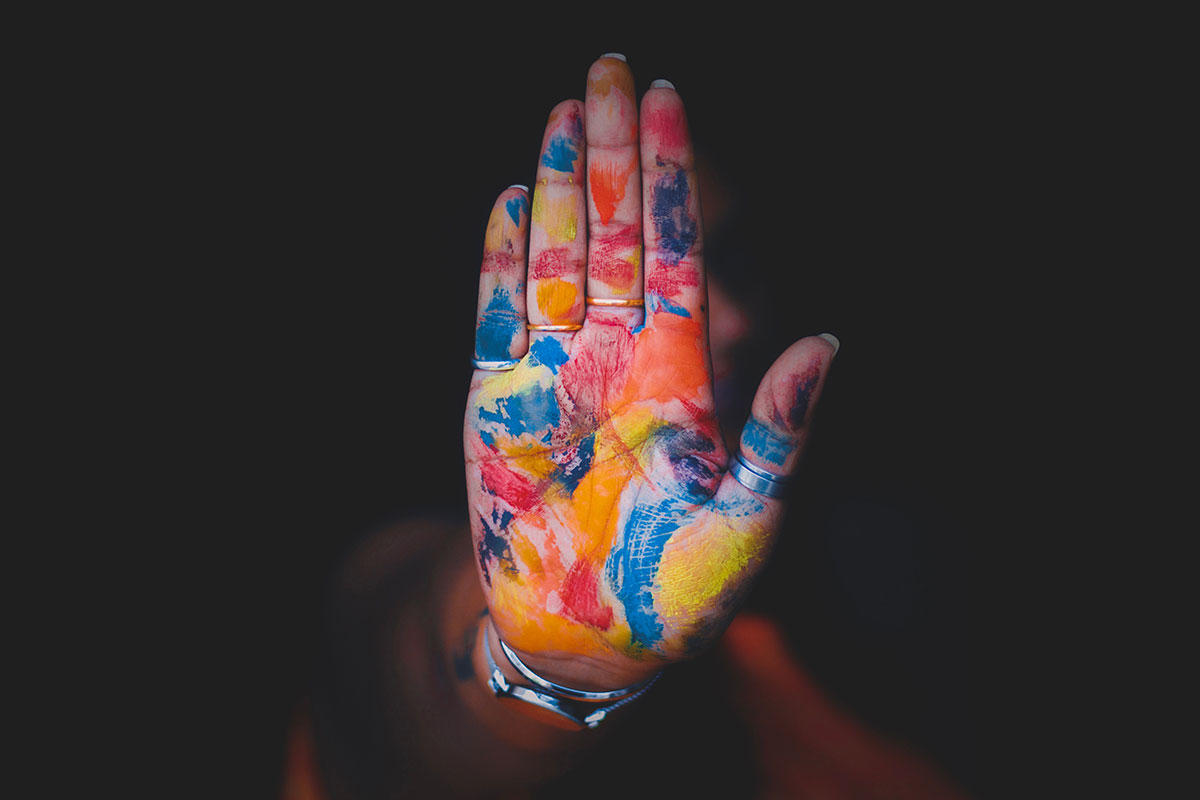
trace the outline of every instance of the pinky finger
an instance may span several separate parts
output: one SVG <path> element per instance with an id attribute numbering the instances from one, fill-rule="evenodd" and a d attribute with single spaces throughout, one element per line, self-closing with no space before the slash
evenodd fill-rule
<path id="1" fill-rule="evenodd" d="M 501 361 L 523 358 L 527 349 L 525 285 L 527 242 L 530 207 L 527 188 L 513 185 L 500 194 L 494 205 L 488 221 L 480 277 L 474 358 L 484 361 Z"/>

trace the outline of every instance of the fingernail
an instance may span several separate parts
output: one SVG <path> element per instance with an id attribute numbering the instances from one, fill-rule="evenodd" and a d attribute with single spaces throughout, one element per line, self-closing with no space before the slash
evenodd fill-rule
<path id="1" fill-rule="evenodd" d="M 508 189 L 514 188 L 518 188 L 523 189 L 527 193 L 530 191 L 528 186 L 520 184 L 514 184 L 506 188 L 510 188 Z"/>
<path id="2" fill-rule="evenodd" d="M 837 337 L 829 333 L 823 333 L 818 336 L 824 339 L 833 346 L 833 355 L 835 355 L 840 347 L 840 343 Z"/>
<path id="3" fill-rule="evenodd" d="M 627 63 L 625 55 L 618 53 L 606 53 L 601 56 L 601 58 L 614 58 Z"/>
<path id="4" fill-rule="evenodd" d="M 674 90 L 675 88 L 674 84 L 667 80 L 663 79 L 656 79 L 650 84 L 650 88 L 666 88 Z"/>

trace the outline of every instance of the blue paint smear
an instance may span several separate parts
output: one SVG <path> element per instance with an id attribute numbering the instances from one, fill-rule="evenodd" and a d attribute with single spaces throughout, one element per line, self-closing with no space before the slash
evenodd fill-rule
<path id="1" fill-rule="evenodd" d="M 524 322 L 524 318 L 513 306 L 508 293 L 502 287 L 496 286 L 476 333 L 476 350 L 478 358 L 486 360 L 501 360 L 509 358 L 512 341 Z"/>
<path id="2" fill-rule="evenodd" d="M 528 213 L 528 202 L 524 195 L 518 195 L 506 202 L 506 209 L 515 226 L 520 226 L 520 216 L 522 212 Z"/>
<path id="3" fill-rule="evenodd" d="M 531 347 L 531 362 L 549 367 L 552 373 L 557 374 L 559 369 L 569 358 L 559 341 L 554 337 L 548 336 L 535 341 Z"/>
<path id="4" fill-rule="evenodd" d="M 557 427 L 560 421 L 559 406 L 553 389 L 544 389 L 539 386 L 532 386 L 504 398 L 498 398 L 495 412 L 480 408 L 478 414 L 480 421 L 498 423 L 510 436 L 517 437 L 524 433 L 537 434 L 545 429 L 550 428 L 541 439 L 548 442 L 553 428 Z"/>
<path id="5" fill-rule="evenodd" d="M 568 462 L 560 465 L 558 474 L 554 477 L 564 488 L 568 494 L 573 494 L 582 478 L 587 474 L 590 468 L 594 454 L 595 440 L 595 433 L 592 433 L 579 442 L 576 451 Z"/>
<path id="6" fill-rule="evenodd" d="M 481 430 L 479 433 L 480 437 L 484 444 L 490 448 L 494 448 L 495 443 L 494 436 L 489 432 L 485 430 Z"/>
<path id="7" fill-rule="evenodd" d="M 793 427 L 798 428 L 803 424 L 810 404 L 812 393 L 819 379 L 819 374 L 812 374 L 806 376 L 799 381 L 796 386 L 795 403 L 789 415 L 789 419 Z"/>
<path id="8" fill-rule="evenodd" d="M 795 447 L 795 441 L 780 436 L 764 425 L 752 418 L 747 423 L 742 432 L 742 442 L 752 449 L 759 457 L 776 465 L 781 465 Z"/>
<path id="9" fill-rule="evenodd" d="M 672 533 L 682 526 L 689 507 L 674 499 L 668 499 L 654 505 L 635 505 L 628 518 L 620 544 L 610 552 L 606 565 L 606 575 L 616 594 L 623 604 L 627 621 L 631 628 L 633 648 L 653 648 L 661 639 L 663 626 L 654 610 L 652 589 L 665 545 Z"/>
<path id="10" fill-rule="evenodd" d="M 573 172 L 573 165 L 578 156 L 578 152 L 576 148 L 576 141 L 564 133 L 557 133 L 551 138 L 542 157 L 542 164 L 546 166 L 561 172 Z"/>
<path id="11" fill-rule="evenodd" d="M 669 426 L 660 429 L 655 435 L 661 441 L 679 488 L 683 489 L 683 499 L 693 504 L 703 503 L 710 497 L 714 474 L 708 463 L 695 454 L 700 453 L 712 453 L 716 448 L 712 440 L 695 431 L 674 426 Z"/>
<path id="12" fill-rule="evenodd" d="M 652 313 L 662 310 L 683 317 L 691 318 L 691 314 L 687 309 L 656 293 L 650 293 L 648 296 L 648 305 Z"/>
<path id="13" fill-rule="evenodd" d="M 764 504 L 752 495 L 742 495 L 723 500 L 719 500 L 714 497 L 710 507 L 714 512 L 723 516 L 734 518 L 759 515 L 765 508 Z"/>
<path id="14" fill-rule="evenodd" d="M 663 262 L 670 266 L 676 266 L 692 247 L 697 239 L 697 223 L 687 214 L 687 199 L 690 191 L 685 170 L 680 169 L 673 175 L 667 174 L 659 178 L 652 190 L 651 212 L 659 239 L 658 248 Z"/>
<path id="15" fill-rule="evenodd" d="M 478 544 L 478 557 L 487 586 L 492 586 L 488 563 L 495 558 L 507 575 L 515 577 L 517 570 L 507 538 L 502 535 L 514 517 L 509 511 L 499 512 L 493 510 L 492 519 L 495 531 L 484 517 L 479 517 L 485 533 Z"/>

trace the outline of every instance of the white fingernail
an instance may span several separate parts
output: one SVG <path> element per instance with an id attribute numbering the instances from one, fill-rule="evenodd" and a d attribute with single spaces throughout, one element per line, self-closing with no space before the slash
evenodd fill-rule
<path id="1" fill-rule="evenodd" d="M 675 88 L 674 84 L 667 80 L 663 79 L 657 79 L 650 84 L 650 88 L 666 88 L 674 90 Z"/>
<path id="2" fill-rule="evenodd" d="M 840 343 L 837 337 L 829 333 L 823 333 L 818 336 L 824 339 L 834 347 L 833 354 L 835 355 L 840 347 Z"/>
<path id="3" fill-rule="evenodd" d="M 512 188 L 516 188 L 523 189 L 527 193 L 530 191 L 528 186 L 520 184 L 514 184 L 506 188 Z"/>
<path id="4" fill-rule="evenodd" d="M 627 63 L 627 59 L 623 54 L 617 53 L 606 53 L 601 56 L 601 58 L 614 58 Z"/>

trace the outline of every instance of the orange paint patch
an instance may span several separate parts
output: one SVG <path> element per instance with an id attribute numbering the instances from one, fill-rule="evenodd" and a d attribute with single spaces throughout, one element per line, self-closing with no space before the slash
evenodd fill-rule
<path id="1" fill-rule="evenodd" d="M 634 359 L 629 371 L 629 378 L 614 405 L 619 408 L 622 404 L 656 400 L 669 403 L 682 395 L 695 397 L 709 380 L 704 356 L 701 347 L 702 330 L 697 320 L 667 313 L 653 315 L 653 326 L 648 326 L 640 333 L 641 339 L 634 351 Z"/>
<path id="2" fill-rule="evenodd" d="M 628 69 L 621 67 L 615 67 L 609 69 L 605 69 L 602 74 L 587 81 L 587 88 L 589 92 L 607 98 L 614 87 L 632 102 L 635 95 L 632 74 Z"/>
<path id="3" fill-rule="evenodd" d="M 571 322 L 571 313 L 574 309 L 578 298 L 578 288 L 573 284 L 559 278 L 548 278 L 537 281 L 536 294 L 537 309 L 551 322 L 548 324 L 555 324 L 559 321 Z"/>
<path id="4" fill-rule="evenodd" d="M 621 168 L 613 163 L 593 162 L 589 167 L 589 180 L 592 192 L 592 197 L 602 224 L 608 224 L 615 212 L 616 208 L 625 197 L 630 176 L 636 168 L 636 161 Z"/>

